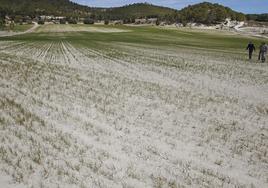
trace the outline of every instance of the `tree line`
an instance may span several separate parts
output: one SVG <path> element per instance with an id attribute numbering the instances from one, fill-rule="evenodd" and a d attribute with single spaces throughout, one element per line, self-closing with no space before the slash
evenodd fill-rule
<path id="1" fill-rule="evenodd" d="M 249 14 L 245 17 L 247 17 L 247 20 L 251 20 L 261 22 L 268 22 L 268 14 Z"/>
<path id="2" fill-rule="evenodd" d="M 193 22 L 197 23 L 208 24 L 215 24 L 223 22 L 226 18 L 230 18 L 233 20 L 242 21 L 246 20 L 246 16 L 242 13 L 236 12 L 229 8 L 218 4 L 214 4 L 206 2 L 200 3 L 195 5 L 191 5 L 181 10 L 176 10 L 163 7 L 159 7 L 148 4 L 139 3 L 119 8 L 113 9 L 108 10 L 104 12 L 96 12 L 95 17 L 102 17 L 103 19 L 116 20 L 120 19 L 126 22 L 132 22 L 137 18 L 158 18 L 159 21 L 163 21 L 171 23 L 177 23 L 175 22 L 186 23 Z"/>
<path id="3" fill-rule="evenodd" d="M 206 24 L 215 24 L 223 22 L 226 18 L 231 18 L 232 20 L 243 21 L 246 19 L 245 15 L 242 13 L 237 12 L 227 7 L 221 6 L 223 5 L 208 3 L 209 2 L 206 2 L 198 4 L 194 5 L 191 5 L 179 11 L 177 16 L 179 20 L 181 23 L 186 22 L 192 22 Z"/>
<path id="4" fill-rule="evenodd" d="M 186 24 L 190 22 L 206 24 L 208 25 L 221 23 L 227 18 L 240 21 L 246 20 L 264 21 L 268 21 L 268 14 L 255 15 L 245 15 L 242 13 L 237 12 L 227 7 L 220 5 L 206 2 L 188 6 L 181 10 L 176 10 L 169 8 L 143 3 L 138 3 L 116 8 L 110 8 L 106 9 L 102 8 L 92 8 L 79 5 L 68 0 L 38 0 L 40 1 L 32 0 L 0 0 L 0 28 L 4 23 L 4 17 L 7 15 L 16 21 L 23 20 L 26 16 L 32 18 L 32 19 L 41 15 L 66 16 L 68 21 L 75 23 L 81 17 L 85 18 L 91 22 L 93 20 L 123 20 L 124 23 L 134 23 L 137 18 L 157 18 L 158 22 L 177 23 L 181 23 Z"/>
<path id="5" fill-rule="evenodd" d="M 4 18 L 5 19 L 6 12 L 4 11 L 0 8 L 0 28 L 1 30 L 4 26 L 5 22 Z"/>

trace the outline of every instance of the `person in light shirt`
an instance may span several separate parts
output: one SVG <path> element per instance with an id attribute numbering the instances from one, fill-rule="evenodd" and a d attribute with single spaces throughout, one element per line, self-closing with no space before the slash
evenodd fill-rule
<path id="1" fill-rule="evenodd" d="M 266 56 L 268 49 L 268 48 L 265 42 L 264 41 L 260 47 L 259 57 L 259 61 L 260 60 L 264 63 L 266 60 Z"/>

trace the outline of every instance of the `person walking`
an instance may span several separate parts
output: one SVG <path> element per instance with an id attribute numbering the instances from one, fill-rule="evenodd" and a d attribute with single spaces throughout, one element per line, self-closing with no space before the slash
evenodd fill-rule
<path id="1" fill-rule="evenodd" d="M 248 49 L 249 55 L 249 60 L 253 59 L 252 58 L 252 56 L 253 52 L 257 49 L 255 49 L 255 45 L 251 42 L 250 41 L 246 49 L 247 51 Z"/>
<path id="2" fill-rule="evenodd" d="M 264 63 L 266 60 L 266 56 L 268 49 L 268 48 L 265 42 L 264 41 L 260 47 L 259 57 L 259 61 L 260 60 Z"/>

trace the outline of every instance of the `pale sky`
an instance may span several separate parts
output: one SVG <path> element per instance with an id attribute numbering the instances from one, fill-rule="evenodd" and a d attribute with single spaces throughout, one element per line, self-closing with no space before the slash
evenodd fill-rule
<path id="1" fill-rule="evenodd" d="M 71 1 L 75 2 L 93 7 L 116 7 L 139 2 L 146 2 L 151 3 L 157 5 L 165 6 L 177 9 L 181 9 L 190 4 L 194 4 L 199 3 L 205 1 L 199 0 L 73 0 Z M 218 3 L 229 7 L 237 11 L 239 11 L 245 13 L 268 13 L 268 0 L 206 0 L 207 2 Z"/>

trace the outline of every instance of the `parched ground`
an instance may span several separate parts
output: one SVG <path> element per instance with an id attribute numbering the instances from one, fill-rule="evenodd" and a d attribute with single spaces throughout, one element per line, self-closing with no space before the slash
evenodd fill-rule
<path id="1" fill-rule="evenodd" d="M 243 54 L 231 55 L 223 50 L 213 50 L 205 51 L 196 47 L 188 48 L 180 48 L 121 42 L 97 42 L 96 45 L 88 46 L 62 39 L 57 41 L 42 41 L 4 40 L 0 42 L 0 185 L 15 187 L 53 188 L 60 187 L 101 187 L 105 188 L 134 187 L 247 187 L 264 188 L 268 186 L 268 158 L 267 154 L 268 142 L 268 64 L 258 64 L 245 62 Z"/>
<path id="2" fill-rule="evenodd" d="M 81 24 L 73 25 L 69 24 L 65 25 L 59 24 L 48 24 L 50 25 L 46 25 L 42 26 L 36 30 L 37 33 L 41 33 L 46 32 L 55 33 L 72 32 L 93 32 L 110 33 L 127 32 L 129 31 L 127 30 L 115 28 L 97 27 L 93 27 L 89 25 L 79 25 Z"/>
<path id="3" fill-rule="evenodd" d="M 5 31 L 0 30 L 0 37 L 12 36 L 26 34 L 26 33 L 30 33 L 35 30 L 35 29 L 39 27 L 40 26 L 36 23 L 32 24 L 30 24 L 20 25 L 16 24 L 13 29 L 12 31 L 8 31 L 8 29 L 4 30 Z"/>
<path id="4" fill-rule="evenodd" d="M 247 34 L 253 36 L 259 36 L 267 39 L 268 37 L 268 26 L 264 27 L 243 27 L 238 29 L 238 31 L 244 34 Z"/>

